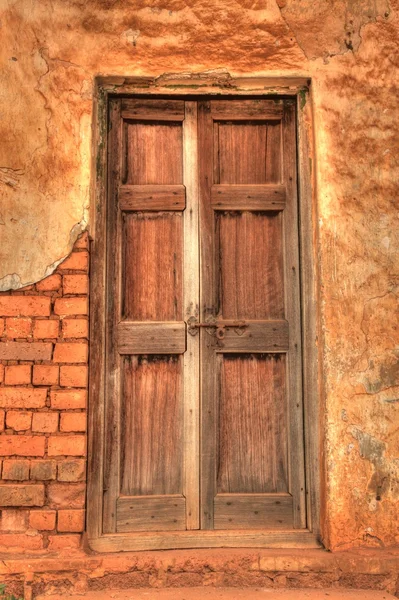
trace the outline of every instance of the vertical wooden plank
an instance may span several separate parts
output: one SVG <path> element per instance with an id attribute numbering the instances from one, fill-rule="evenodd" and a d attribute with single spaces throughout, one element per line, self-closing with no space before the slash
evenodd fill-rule
<path id="1" fill-rule="evenodd" d="M 259 494 L 288 492 L 287 433 L 287 415 L 285 381 L 285 355 L 249 354 L 223 355 L 221 375 L 220 416 L 218 475 L 218 493 L 254 493 Z"/>
<path id="2" fill-rule="evenodd" d="M 192 101 L 185 101 L 185 119 L 183 123 L 183 182 L 186 188 L 186 208 L 183 214 L 184 238 L 184 298 L 183 303 L 186 321 L 191 317 L 199 318 L 199 238 L 198 173 L 198 160 L 197 103 Z M 200 400 L 199 377 L 199 335 L 193 336 L 187 334 L 187 344 L 186 351 L 183 357 L 184 439 L 184 459 L 183 490 L 186 500 L 186 529 L 199 529 L 199 479 L 200 475 L 199 452 L 199 421 L 200 417 L 199 404 Z"/>
<path id="3" fill-rule="evenodd" d="M 183 461 L 182 440 L 181 356 L 177 355 L 134 355 L 125 357 L 123 361 L 123 396 L 121 404 L 121 495 L 132 496 L 182 494 L 182 465 Z"/>
<path id="4" fill-rule="evenodd" d="M 90 296 L 91 300 L 90 311 L 90 360 L 89 365 L 90 377 L 88 413 L 88 458 L 87 531 L 90 539 L 98 539 L 102 533 L 103 488 L 104 398 L 105 370 L 105 330 L 106 326 L 105 309 L 106 269 L 106 208 L 107 190 L 106 186 L 107 176 L 107 151 L 108 103 L 106 94 L 100 94 L 98 89 L 95 99 L 93 129 L 95 133 L 94 139 L 92 172 L 94 180 L 91 207 L 92 211 L 91 226 L 95 228 L 91 232 L 93 240 L 90 249 Z"/>
<path id="5" fill-rule="evenodd" d="M 200 317 L 202 322 L 217 315 L 216 279 L 215 274 L 216 257 L 215 252 L 215 216 L 211 204 L 211 186 L 213 182 L 213 153 L 214 149 L 213 130 L 213 121 L 211 115 L 210 102 L 201 100 L 198 104 L 199 190 L 200 196 L 200 269 L 201 279 L 200 302 Z M 201 528 L 206 530 L 213 529 L 213 502 L 216 491 L 216 456 L 217 422 L 216 374 L 217 368 L 214 349 L 214 338 L 204 329 L 200 331 L 201 343 L 201 365 L 200 369 L 201 387 L 201 471 L 200 478 Z"/>
<path id="6" fill-rule="evenodd" d="M 219 124 L 219 149 L 220 179 L 220 184 L 259 184 L 266 183 L 266 134 L 267 126 L 265 123 L 247 122 L 239 122 L 223 122 Z"/>
<path id="7" fill-rule="evenodd" d="M 214 153 L 214 157 L 213 166 L 214 168 L 213 181 L 212 183 L 216 184 L 220 184 L 220 171 L 219 148 L 219 124 L 216 120 L 213 123 Z"/>
<path id="8" fill-rule="evenodd" d="M 298 156 L 300 212 L 302 307 L 303 331 L 303 360 L 305 427 L 305 450 L 307 481 L 307 527 L 318 536 L 320 532 L 320 513 L 321 507 L 320 490 L 321 472 L 324 462 L 320 433 L 322 429 L 322 412 L 319 408 L 320 393 L 318 355 L 318 312 L 317 308 L 318 294 L 317 281 L 319 281 L 317 255 L 317 205 L 314 201 L 314 170 L 313 138 L 311 100 L 309 93 L 303 91 L 297 98 L 298 130 Z M 302 104 L 305 97 L 306 103 Z"/>
<path id="9" fill-rule="evenodd" d="M 183 267 L 182 248 L 182 213 L 175 211 L 168 212 L 144 212 L 124 213 L 123 218 L 123 291 L 122 306 L 123 318 L 136 321 L 173 321 L 182 319 L 182 271 Z"/>
<path id="10" fill-rule="evenodd" d="M 139 185 L 146 184 L 182 184 L 182 127 L 181 122 L 155 123 L 129 123 L 128 131 L 127 184 Z"/>
<path id="11" fill-rule="evenodd" d="M 228 212 L 217 216 L 220 223 L 220 256 L 221 300 L 223 317 L 227 319 L 284 319 L 282 226 L 281 213 Z"/>
<path id="12" fill-rule="evenodd" d="M 106 458 L 104 466 L 104 482 L 103 533 L 111 533 L 116 531 L 116 499 L 119 493 L 120 469 L 120 359 L 116 342 L 117 325 L 120 319 L 121 257 L 121 215 L 118 209 L 117 192 L 120 182 L 122 122 L 120 113 L 121 109 L 119 99 L 111 99 L 109 107 L 108 168 L 107 244 L 107 265 L 105 311 L 107 320 L 106 335 L 106 364 L 105 421 L 107 425 L 106 429 L 104 454 Z"/>
<path id="13" fill-rule="evenodd" d="M 287 193 L 287 203 L 283 215 L 283 224 L 285 241 L 284 248 L 284 264 L 286 317 L 290 327 L 287 382 L 288 394 L 289 420 L 290 425 L 288 438 L 289 442 L 290 470 L 290 491 L 294 498 L 294 528 L 306 528 L 305 479 L 303 437 L 302 360 L 301 341 L 301 317 L 298 238 L 299 234 L 297 186 L 295 103 L 291 100 L 286 100 L 284 105 L 283 124 L 283 181 L 286 185 Z"/>
<path id="14" fill-rule="evenodd" d="M 281 179 L 282 153 L 282 148 L 281 137 L 282 129 L 281 122 L 269 122 L 267 125 L 267 136 L 266 159 L 266 183 L 280 183 Z"/>

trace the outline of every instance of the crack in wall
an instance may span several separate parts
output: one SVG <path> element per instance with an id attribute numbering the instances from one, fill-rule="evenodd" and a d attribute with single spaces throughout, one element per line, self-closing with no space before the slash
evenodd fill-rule
<path id="1" fill-rule="evenodd" d="M 299 3 L 294 0 L 275 0 L 282 18 L 293 35 L 298 45 L 307 59 L 313 61 L 321 57 L 326 64 L 332 58 L 350 52 L 354 53 L 358 51 L 363 41 L 362 33 L 364 28 L 371 23 L 376 23 L 379 18 L 388 19 L 391 13 L 389 0 L 350 0 L 342 5 L 345 9 L 340 11 L 339 7 L 326 0 L 321 0 L 316 4 L 311 0 L 306 0 Z M 315 29 L 314 22 L 318 15 L 319 26 Z"/>

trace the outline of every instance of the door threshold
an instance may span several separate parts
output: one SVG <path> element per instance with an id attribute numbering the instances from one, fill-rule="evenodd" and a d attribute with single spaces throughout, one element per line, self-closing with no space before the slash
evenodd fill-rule
<path id="1" fill-rule="evenodd" d="M 89 545 L 92 550 L 98 552 L 111 552 L 177 549 L 212 548 L 224 547 L 233 548 L 272 548 L 276 549 L 299 548 L 315 549 L 313 548 L 323 548 L 318 536 L 308 530 L 286 531 L 233 530 L 229 531 L 193 531 L 140 532 L 127 534 L 105 534 L 96 538 L 88 538 Z"/>

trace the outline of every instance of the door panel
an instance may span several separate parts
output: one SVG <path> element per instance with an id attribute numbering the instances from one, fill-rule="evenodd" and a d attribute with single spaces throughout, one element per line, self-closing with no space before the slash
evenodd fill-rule
<path id="1" fill-rule="evenodd" d="M 125 357 L 123 364 L 123 385 L 122 390 L 124 422 L 122 432 L 121 477 L 121 494 L 131 496 L 182 494 L 182 414 L 181 357 L 177 355 L 134 355 Z"/>
<path id="2" fill-rule="evenodd" d="M 305 519 L 304 510 L 303 447 L 298 435 L 302 432 L 299 389 L 301 384 L 299 318 L 292 304 L 299 295 L 296 199 L 292 182 L 296 178 L 295 161 L 282 159 L 287 151 L 294 151 L 291 107 L 289 103 L 252 100 L 199 102 L 201 291 L 202 322 L 217 321 L 219 329 L 203 328 L 201 344 L 202 419 L 201 524 L 204 529 L 256 528 L 302 527 Z M 295 466 L 291 458 L 294 453 L 297 457 Z"/>
<path id="3" fill-rule="evenodd" d="M 198 229 L 193 229 L 194 216 L 188 226 L 185 210 L 194 203 L 198 213 L 198 203 L 193 194 L 187 151 L 190 125 L 196 118 L 196 110 L 180 101 L 141 100 L 115 100 L 111 109 L 110 178 L 112 182 L 109 197 L 110 235 L 108 272 L 114 283 L 108 331 L 108 415 L 114 426 L 108 427 L 106 459 L 111 465 L 104 482 L 104 528 L 106 532 L 165 531 L 192 528 L 198 525 L 198 486 L 186 483 L 193 477 L 198 481 L 198 465 L 193 457 L 193 443 L 198 445 L 198 385 L 189 386 L 186 382 L 198 380 L 198 340 L 186 341 L 186 307 L 194 305 L 199 292 L 192 283 L 192 273 L 187 269 L 186 257 L 189 247 L 198 247 Z M 198 252 L 190 257 L 190 263 L 198 264 Z M 190 352 L 191 360 L 185 358 L 186 349 Z"/>
<path id="4" fill-rule="evenodd" d="M 222 356 L 220 379 L 219 430 L 217 492 L 234 494 L 247 493 L 279 493 L 288 491 L 287 423 L 285 355 L 255 354 L 231 354 Z"/>
<path id="5" fill-rule="evenodd" d="M 181 100 L 114 98 L 110 105 L 107 265 L 107 372 L 103 532 L 110 533 L 181 531 L 188 529 L 229 530 L 286 530 L 306 527 L 303 437 L 295 135 L 295 108 L 290 100 Z"/>
<path id="6" fill-rule="evenodd" d="M 183 296 L 182 282 L 183 268 L 183 225 L 182 212 L 128 212 L 124 213 L 123 246 L 124 253 L 123 270 L 123 318 L 136 321 L 171 321 L 182 320 L 183 314 L 182 306 Z"/>
<path id="7" fill-rule="evenodd" d="M 281 213 L 249 212 L 250 211 L 239 212 L 219 213 L 216 217 L 220 224 L 216 223 L 220 238 L 219 246 L 220 292 L 221 313 L 225 319 L 284 319 L 283 255 L 282 250 L 282 226 Z"/>
<path id="8" fill-rule="evenodd" d="M 280 123 L 275 123 L 243 121 L 232 122 L 214 121 L 214 128 L 215 144 L 219 158 L 215 163 L 215 183 L 226 184 L 250 184 L 279 183 L 281 174 L 281 128 Z"/>
<path id="9" fill-rule="evenodd" d="M 148 122 L 135 122 L 128 120 L 125 125 L 126 145 L 125 151 L 126 155 L 126 171 L 124 183 L 133 185 L 154 184 L 181 184 L 183 175 L 182 154 L 182 124 L 173 122 L 164 123 Z"/>

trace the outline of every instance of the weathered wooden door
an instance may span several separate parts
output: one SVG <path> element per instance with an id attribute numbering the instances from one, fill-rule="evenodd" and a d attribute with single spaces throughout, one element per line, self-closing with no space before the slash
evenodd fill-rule
<path id="1" fill-rule="evenodd" d="M 127 533 L 176 530 L 286 530 L 306 528 L 302 401 L 299 272 L 296 179 L 295 105 L 289 100 L 249 99 L 210 99 L 202 100 L 115 98 L 110 105 L 107 238 L 106 428 L 103 517 L 103 533 Z"/>

